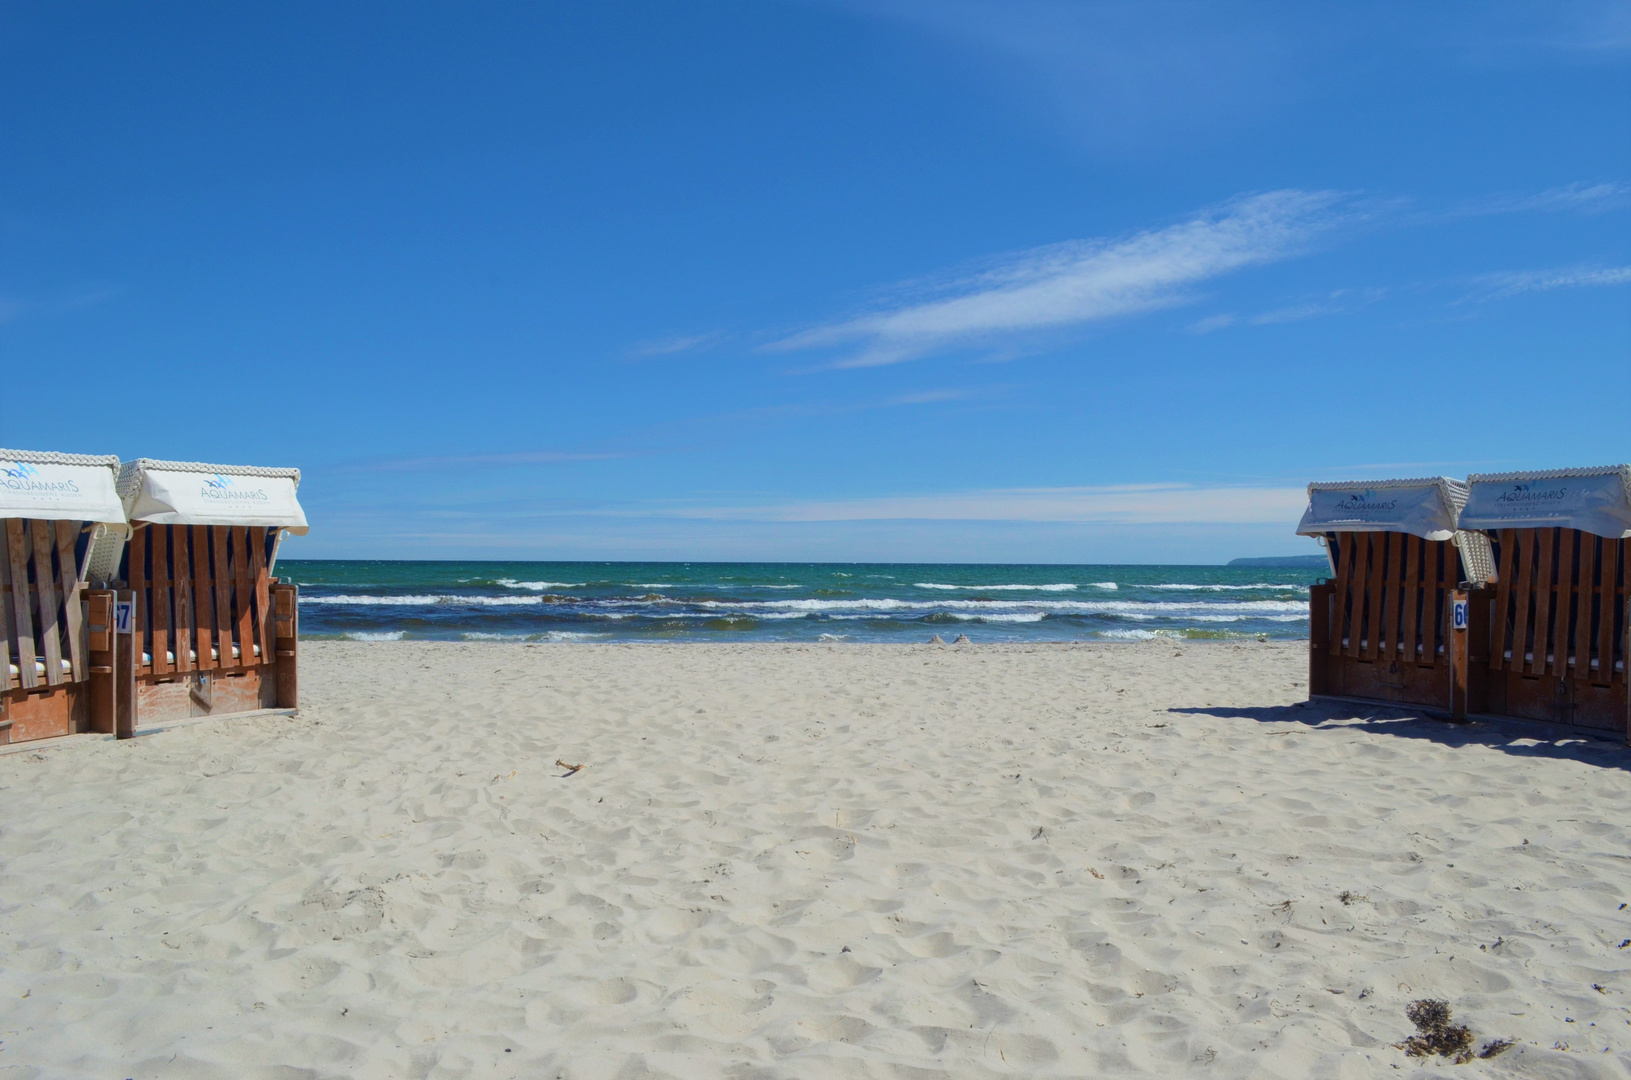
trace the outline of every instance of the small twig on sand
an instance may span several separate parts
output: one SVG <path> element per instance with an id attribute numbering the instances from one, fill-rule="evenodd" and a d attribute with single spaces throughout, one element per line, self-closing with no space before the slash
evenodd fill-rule
<path id="1" fill-rule="evenodd" d="M 567 775 L 573 774 L 585 767 L 585 763 L 574 764 L 570 764 L 559 758 L 555 763 L 557 767 L 563 768 L 567 770 Z"/>

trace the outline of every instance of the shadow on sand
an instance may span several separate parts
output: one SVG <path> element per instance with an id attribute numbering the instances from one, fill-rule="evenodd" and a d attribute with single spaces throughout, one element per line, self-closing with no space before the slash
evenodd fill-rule
<path id="1" fill-rule="evenodd" d="M 1253 707 L 1193 707 L 1168 709 L 1169 713 L 1255 720 L 1264 723 L 1295 723 L 1311 729 L 1356 728 L 1373 733 L 1408 739 L 1419 739 L 1451 747 L 1480 745 L 1518 756 L 1571 760 L 1595 766 L 1631 771 L 1631 751 L 1623 737 L 1607 731 L 1515 719 L 1476 719 L 1462 724 L 1436 718 L 1408 707 L 1332 700 L 1318 700 L 1288 705 Z"/>

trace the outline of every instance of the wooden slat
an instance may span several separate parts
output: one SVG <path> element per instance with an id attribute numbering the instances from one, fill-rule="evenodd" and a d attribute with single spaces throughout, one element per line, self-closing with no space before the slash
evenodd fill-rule
<path id="1" fill-rule="evenodd" d="M 1631 538 L 1625 538 L 1616 543 L 1610 540 L 1606 546 L 1618 549 L 1622 571 L 1623 586 L 1616 592 L 1615 607 L 1624 621 L 1620 641 L 1621 656 L 1626 662 L 1627 670 L 1616 670 L 1608 663 L 1613 681 L 1624 685 L 1631 676 L 1631 611 L 1627 611 L 1627 602 L 1631 597 Z M 1612 647 L 1609 651 L 1612 659 Z"/>
<path id="2" fill-rule="evenodd" d="M 195 627 L 194 639 L 197 656 L 196 668 L 210 671 L 219 665 L 210 655 L 214 643 L 213 622 L 213 591 L 210 584 L 210 572 L 209 530 L 207 526 L 193 525 L 189 527 L 192 570 L 192 611 Z"/>
<path id="3" fill-rule="evenodd" d="M 1537 544 L 1535 530 L 1514 530 L 1522 547 L 1517 556 L 1517 574 L 1513 584 L 1514 596 L 1514 611 L 1513 640 L 1510 645 L 1512 655 L 1507 670 L 1519 671 L 1523 670 L 1530 639 L 1530 616 L 1532 612 L 1533 568 Z"/>
<path id="4" fill-rule="evenodd" d="M 63 681 L 59 598 L 54 565 L 55 531 L 52 522 L 34 519 L 27 522 L 32 545 L 36 595 L 39 613 L 39 639 L 36 645 L 42 648 L 47 686 L 59 686 Z"/>
<path id="5" fill-rule="evenodd" d="M 23 519 L 7 519 L 5 523 L 8 540 L 8 560 L 11 573 L 15 639 L 17 643 L 20 681 L 24 688 L 34 688 L 39 684 L 35 670 L 36 648 L 32 599 L 33 595 L 28 572 L 28 544 Z"/>
<path id="6" fill-rule="evenodd" d="M 212 565 L 212 590 L 215 606 L 215 639 L 219 654 L 219 667 L 226 668 L 233 666 L 232 654 L 231 582 L 228 558 L 227 531 L 225 526 L 207 526 L 211 535 Z"/>
<path id="7" fill-rule="evenodd" d="M 1610 662 L 1609 666 L 1613 681 L 1624 684 L 1631 675 L 1631 611 L 1627 611 L 1627 602 L 1631 595 L 1631 537 L 1615 543 L 1610 540 L 1606 546 L 1618 549 L 1622 571 L 1623 586 L 1616 592 L 1615 607 L 1625 621 L 1622 625 L 1622 635 L 1620 639 L 1621 656 L 1626 662 L 1627 670 L 1616 671 Z M 1612 660 L 1613 649 L 1608 650 Z"/>
<path id="8" fill-rule="evenodd" d="M 1427 563 L 1424 574 L 1424 645 L 1429 664 L 1436 666 L 1441 660 L 1440 646 L 1446 646 L 1448 589 L 1459 581 L 1459 563 L 1452 547 L 1446 541 L 1433 544 L 1426 555 Z"/>
<path id="9" fill-rule="evenodd" d="M 1500 532 L 1501 542 L 1500 564 L 1497 573 L 1496 596 L 1496 616 L 1492 634 L 1490 665 L 1491 670 L 1503 668 L 1504 651 L 1509 647 L 1511 604 L 1513 585 L 1516 573 L 1515 530 L 1508 529 Z"/>
<path id="10" fill-rule="evenodd" d="M 1411 663 L 1419 663 L 1423 657 L 1418 650 L 1419 615 L 1423 599 L 1421 554 L 1427 541 L 1414 536 L 1407 536 L 1405 540 L 1406 556 L 1402 590 L 1403 610 L 1402 640 L 1405 647 L 1405 659 Z"/>
<path id="11" fill-rule="evenodd" d="M 80 528 L 76 521 L 56 521 L 55 535 L 60 585 L 63 595 L 65 629 L 74 681 L 83 683 L 88 677 L 80 574 L 75 554 L 75 545 Z"/>
<path id="12" fill-rule="evenodd" d="M 1367 533 L 1350 533 L 1349 538 L 1354 550 L 1354 559 L 1352 564 L 1349 590 L 1350 602 L 1349 624 L 1347 633 L 1346 656 L 1354 659 L 1359 653 L 1364 625 L 1365 606 L 1364 579 L 1368 562 L 1369 546 Z"/>
<path id="13" fill-rule="evenodd" d="M 1373 540 L 1373 557 L 1376 561 L 1371 592 L 1373 599 L 1369 622 L 1369 650 L 1384 660 L 1392 659 L 1387 650 L 1391 636 L 1388 625 L 1391 620 L 1392 606 L 1389 602 L 1393 572 L 1390 560 L 1394 548 L 1393 539 L 1396 534 L 1376 534 Z"/>
<path id="14" fill-rule="evenodd" d="M 169 562 L 169 528 L 163 525 L 150 525 L 148 529 L 151 560 L 150 575 L 152 619 L 151 638 L 152 672 L 156 675 L 169 673 L 172 666 L 166 654 L 171 651 L 171 574 Z"/>
<path id="15" fill-rule="evenodd" d="M 247 549 L 249 529 L 235 527 L 230 530 L 232 567 L 235 586 L 235 611 L 237 626 L 237 638 L 240 649 L 239 666 L 250 666 L 256 661 L 253 655 L 252 586 L 249 575 L 249 559 Z"/>
<path id="16" fill-rule="evenodd" d="M 1379 558 L 1374 533 L 1355 534 L 1359 544 L 1357 556 L 1355 589 L 1354 646 L 1349 655 L 1362 655 L 1361 649 L 1365 643 L 1375 644 L 1371 624 L 1374 618 L 1371 603 L 1372 578 Z"/>
<path id="17" fill-rule="evenodd" d="M 1593 624 L 1592 617 L 1595 592 L 1597 550 L 1608 545 L 1593 534 L 1581 532 L 1576 574 L 1578 579 L 1577 600 L 1573 615 L 1572 637 L 1575 643 L 1576 663 L 1573 677 L 1578 681 L 1587 682 L 1591 679 L 1592 638 Z"/>
<path id="18" fill-rule="evenodd" d="M 1375 602 L 1371 617 L 1371 646 L 1383 660 L 1393 660 L 1393 655 L 1388 651 L 1395 635 L 1391 628 L 1395 606 L 1392 600 L 1397 533 L 1379 534 L 1375 540 L 1376 557 L 1380 564 L 1374 590 Z"/>
<path id="19" fill-rule="evenodd" d="M 1558 530 L 1552 526 L 1531 531 L 1536 540 L 1538 553 L 1536 575 L 1532 583 L 1534 611 L 1534 627 L 1531 658 L 1526 665 L 1528 672 L 1533 675 L 1543 674 L 1547 667 L 1547 657 L 1549 644 L 1555 559 L 1555 535 Z"/>
<path id="20" fill-rule="evenodd" d="M 1613 666 L 1615 610 L 1619 605 L 1615 586 L 1618 557 L 1622 543 L 1605 539 L 1598 577 L 1598 650 L 1600 663 L 1597 675 L 1592 681 L 1601 684 L 1611 684 L 1616 680 Z"/>
<path id="21" fill-rule="evenodd" d="M 113 595 L 111 591 L 91 590 L 86 602 L 87 636 L 87 651 L 92 654 L 111 652 L 113 645 Z"/>
<path id="22" fill-rule="evenodd" d="M 1401 566 L 1402 556 L 1401 533 L 1380 534 L 1376 541 L 1383 564 L 1376 591 L 1378 600 L 1375 634 L 1377 653 L 1381 659 L 1391 662 L 1397 659 L 1399 608 L 1398 592 L 1402 577 Z"/>
<path id="23" fill-rule="evenodd" d="M 173 567 L 171 591 L 173 597 L 175 630 L 174 649 L 176 656 L 176 671 L 190 672 L 196 666 L 192 658 L 196 643 L 196 629 L 189 554 L 189 527 L 184 525 L 166 526 L 169 535 Z"/>
<path id="24" fill-rule="evenodd" d="M 1333 656 L 1345 653 L 1349 632 L 1348 628 L 1352 607 L 1352 586 L 1357 544 L 1353 533 L 1340 533 L 1338 537 L 1339 548 L 1337 562 L 1337 574 L 1333 599 L 1333 631 L 1331 636 L 1330 651 Z"/>
<path id="25" fill-rule="evenodd" d="M 1553 610 L 1554 631 L 1552 660 L 1547 669 L 1551 675 L 1567 678 L 1568 674 L 1568 660 L 1571 653 L 1570 631 L 1574 597 L 1575 550 L 1582 535 L 1575 530 L 1564 528 L 1559 529 L 1555 559 L 1557 584 Z"/>
<path id="26" fill-rule="evenodd" d="M 1387 596 L 1387 657 L 1392 660 L 1402 655 L 1403 609 L 1406 591 L 1405 574 L 1407 541 L 1413 538 L 1401 533 L 1393 533 L 1389 539 L 1389 584 Z"/>
<path id="27" fill-rule="evenodd" d="M 9 555 L 8 530 L 0 524 L 0 690 L 6 690 L 20 684 L 20 676 L 14 679 L 9 672 L 13 645 L 17 640 L 14 627 L 12 577 Z M 20 673 L 22 662 L 20 658 L 17 662 Z"/>
<path id="28" fill-rule="evenodd" d="M 1383 579 L 1385 564 L 1385 543 L 1383 535 L 1367 533 L 1369 552 L 1365 575 L 1365 602 L 1366 616 L 1364 628 L 1364 654 L 1367 659 L 1373 659 L 1378 655 L 1379 641 L 1381 636 Z"/>
<path id="29" fill-rule="evenodd" d="M 141 523 L 135 528 L 128 546 L 129 581 L 132 600 L 136 607 L 131 636 L 132 665 L 136 673 L 141 674 L 151 669 L 142 663 L 142 657 L 148 646 L 148 627 L 152 618 L 147 593 L 147 571 L 146 567 L 148 539 L 153 527 Z"/>
<path id="30" fill-rule="evenodd" d="M 1426 590 L 1428 601 L 1432 606 L 1432 616 L 1425 631 L 1431 635 L 1430 651 L 1432 664 L 1449 661 L 1449 618 L 1450 592 L 1460 581 L 1459 557 L 1452 545 L 1447 542 L 1435 543 L 1431 559 L 1430 584 Z"/>
<path id="31" fill-rule="evenodd" d="M 1332 594 L 1333 613 L 1331 640 L 1328 648 L 1332 655 L 1339 655 L 1343 652 L 1352 597 L 1352 582 L 1356 545 L 1353 533 L 1339 533 L 1338 540 L 1337 575 Z"/>
<path id="32" fill-rule="evenodd" d="M 260 664 L 272 664 L 276 657 L 275 641 L 272 630 L 268 574 L 266 559 L 266 528 L 250 528 L 248 532 L 251 576 L 253 581 L 256 610 L 256 641 L 261 647 Z"/>

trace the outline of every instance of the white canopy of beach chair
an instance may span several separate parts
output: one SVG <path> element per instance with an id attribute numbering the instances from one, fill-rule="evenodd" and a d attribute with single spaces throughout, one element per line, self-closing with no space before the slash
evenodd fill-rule
<path id="1" fill-rule="evenodd" d="M 79 572 L 95 581 L 111 577 L 130 531 L 115 484 L 120 461 L 114 456 L 0 449 L 0 518 L 91 522 L 94 526 Z"/>
<path id="2" fill-rule="evenodd" d="M 1314 482 L 1308 486 L 1309 504 L 1297 529 L 1298 534 L 1316 536 L 1331 532 L 1402 532 L 1436 541 L 1450 540 L 1457 530 L 1457 517 L 1468 496 L 1467 486 L 1446 477 L 1342 482 Z"/>
<path id="3" fill-rule="evenodd" d="M 1560 526 L 1614 539 L 1631 537 L 1631 464 L 1605 467 L 1470 475 L 1470 495 L 1460 518 L 1461 528 L 1488 530 Z"/>
<path id="4" fill-rule="evenodd" d="M 116 480 L 119 464 L 118 457 L 0 449 L 0 517 L 45 520 L 72 520 L 123 525 L 126 521 L 124 510 L 116 491 Z"/>
<path id="5" fill-rule="evenodd" d="M 299 469 L 241 466 L 143 459 L 123 463 L 116 486 L 130 520 L 150 523 L 272 527 L 303 535 L 308 532 L 307 520 L 296 496 L 300 475 Z"/>

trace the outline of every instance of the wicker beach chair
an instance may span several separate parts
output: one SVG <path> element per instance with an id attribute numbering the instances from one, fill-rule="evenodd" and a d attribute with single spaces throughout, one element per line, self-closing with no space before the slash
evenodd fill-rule
<path id="1" fill-rule="evenodd" d="M 306 534 L 307 521 L 297 499 L 299 470 L 139 459 L 122 465 L 117 486 L 133 530 L 117 583 L 121 597 L 135 600 L 136 614 L 129 647 L 129 677 L 119 699 L 118 732 L 122 736 L 179 719 L 272 709 L 293 710 L 298 704 L 297 588 L 273 577 L 280 541 L 289 533 Z"/>
<path id="2" fill-rule="evenodd" d="M 1485 710 L 1494 714 L 1576 724 L 1631 736 L 1631 703 L 1627 689 L 1628 560 L 1631 556 L 1631 465 L 1599 468 L 1480 474 L 1469 477 L 1471 492 L 1461 519 L 1461 527 L 1483 530 L 1493 544 L 1498 567 L 1482 655 L 1474 655 L 1489 672 Z"/>
<path id="3" fill-rule="evenodd" d="M 1458 529 L 1458 514 L 1467 497 L 1466 485 L 1445 477 L 1309 484 L 1309 504 L 1297 533 L 1320 538 L 1326 546 L 1333 578 L 1312 587 L 1310 598 L 1310 696 L 1354 698 L 1415 705 L 1464 715 L 1469 687 L 1458 675 L 1451 634 L 1452 595 L 1462 583 L 1482 585 L 1491 574 L 1490 548 L 1484 536 Z"/>
<path id="4" fill-rule="evenodd" d="M 110 576 L 129 530 L 115 487 L 117 457 L 2 449 L 0 453 L 0 744 L 113 728 L 112 631 L 113 593 L 93 587 Z"/>

